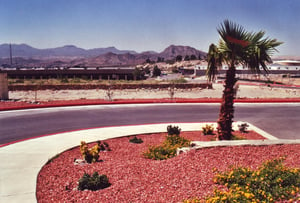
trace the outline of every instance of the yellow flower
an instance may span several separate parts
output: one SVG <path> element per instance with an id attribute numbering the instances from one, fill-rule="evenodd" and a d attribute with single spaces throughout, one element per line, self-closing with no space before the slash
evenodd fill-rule
<path id="1" fill-rule="evenodd" d="M 249 197 L 250 199 L 252 195 L 250 194 L 252 193 L 244 193 L 244 196 L 249 199 Z"/>
<path id="2" fill-rule="evenodd" d="M 224 198 L 223 196 L 221 200 L 226 200 L 227 198 L 225 195 Z"/>

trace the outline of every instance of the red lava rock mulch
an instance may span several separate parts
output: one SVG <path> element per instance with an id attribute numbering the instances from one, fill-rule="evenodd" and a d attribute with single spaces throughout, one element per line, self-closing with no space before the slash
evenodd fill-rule
<path id="1" fill-rule="evenodd" d="M 223 172 L 230 166 L 250 166 L 254 168 L 261 164 L 263 161 L 273 159 L 282 156 L 286 156 L 285 163 L 289 166 L 296 167 L 300 167 L 300 156 L 299 145 L 246 146 L 228 147 L 219 147 L 205 148 L 191 151 L 170 159 L 161 161 L 146 159 L 141 156 L 142 152 L 146 150 L 149 145 L 155 145 L 162 142 L 166 134 L 156 134 L 140 135 L 136 136 L 143 139 L 144 143 L 140 144 L 136 144 L 130 143 L 127 137 L 106 140 L 112 150 L 107 152 L 100 152 L 100 156 L 101 162 L 83 165 L 73 165 L 74 159 L 81 158 L 78 146 L 61 154 L 51 162 L 43 167 L 38 175 L 37 184 L 37 199 L 39 203 L 48 202 L 117 202 L 179 202 L 185 199 L 196 197 L 203 197 L 212 193 L 215 185 L 212 180 L 214 175 L 213 168 L 216 167 Z M 96 191 L 77 191 L 77 182 L 85 172 L 91 174 L 94 172 L 107 175 L 111 184 L 111 187 Z M 200 140 L 207 140 L 200 133 L 182 132 L 181 135 L 192 140 L 196 137 Z"/>
<path id="2" fill-rule="evenodd" d="M 0 111 L 19 109 L 39 108 L 52 107 L 68 106 L 91 105 L 116 104 L 126 104 L 149 103 L 220 103 L 221 99 L 208 98 L 192 99 L 185 99 L 181 98 L 172 100 L 166 98 L 164 99 L 116 99 L 112 101 L 110 101 L 102 99 L 89 99 L 67 100 L 61 100 L 47 101 L 29 102 L 9 100 L 5 101 L 0 101 Z"/>

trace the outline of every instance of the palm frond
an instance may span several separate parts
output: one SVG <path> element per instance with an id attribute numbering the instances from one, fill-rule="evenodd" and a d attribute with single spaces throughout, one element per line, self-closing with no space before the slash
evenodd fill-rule
<path id="1" fill-rule="evenodd" d="M 228 20 L 224 20 L 224 21 L 217 29 L 220 36 L 220 40 L 218 46 L 212 44 L 209 49 L 208 58 L 208 64 L 207 73 L 209 80 L 213 80 L 218 69 L 223 63 L 227 63 L 230 67 L 234 68 L 238 64 L 242 64 L 247 67 L 254 72 L 261 73 L 261 68 L 268 73 L 267 64 L 272 63 L 271 56 L 276 51 L 276 47 L 283 43 L 276 40 L 265 37 L 265 31 L 253 32 L 248 32 L 241 26 L 235 23 Z"/>
<path id="2" fill-rule="evenodd" d="M 211 44 L 209 48 L 209 50 L 207 56 L 207 60 L 208 64 L 207 67 L 206 74 L 209 80 L 209 81 L 213 81 L 218 72 L 218 68 L 221 67 L 223 58 L 221 53 L 219 51 L 217 46 L 213 44 Z"/>
<path id="3" fill-rule="evenodd" d="M 227 62 L 230 61 L 232 67 L 233 65 L 237 63 L 241 63 L 242 62 L 243 54 L 250 44 L 249 40 L 250 36 L 248 32 L 241 26 L 228 20 L 225 20 L 220 26 L 217 30 L 221 38 L 219 45 L 220 50 L 224 55 Z"/>
<path id="4" fill-rule="evenodd" d="M 259 73 L 261 73 L 260 66 L 267 73 L 269 72 L 267 68 L 267 63 L 272 63 L 271 55 L 276 51 L 276 47 L 283 43 L 279 42 L 275 39 L 264 38 L 265 33 L 264 31 L 260 31 L 256 33 L 251 33 L 249 40 L 251 43 L 249 46 L 248 50 L 245 52 L 244 57 L 244 62 L 248 68 L 254 72 Z"/>

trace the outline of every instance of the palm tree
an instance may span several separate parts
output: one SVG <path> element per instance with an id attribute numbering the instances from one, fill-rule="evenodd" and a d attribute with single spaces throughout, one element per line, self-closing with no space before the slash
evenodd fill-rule
<path id="1" fill-rule="evenodd" d="M 207 70 L 207 76 L 210 81 L 214 80 L 218 69 L 225 63 L 228 67 L 224 87 L 221 106 L 219 115 L 217 132 L 218 132 L 218 140 L 230 140 L 232 136 L 232 125 L 234 114 L 234 106 L 233 108 L 235 94 L 234 93 L 234 86 L 237 80 L 235 75 L 236 69 L 236 65 L 242 65 L 257 73 L 261 73 L 261 67 L 268 74 L 266 63 L 271 63 L 272 61 L 270 56 L 276 51 L 276 47 L 283 43 L 274 39 L 264 38 L 265 33 L 263 30 L 256 33 L 252 32 L 246 32 L 243 27 L 230 21 L 225 20 L 217 30 L 220 36 L 219 46 L 211 44 L 209 48 L 207 59 L 208 63 Z"/>

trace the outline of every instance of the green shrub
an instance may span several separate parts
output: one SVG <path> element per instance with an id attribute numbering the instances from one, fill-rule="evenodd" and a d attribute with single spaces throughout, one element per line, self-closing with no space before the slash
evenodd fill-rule
<path id="1" fill-rule="evenodd" d="M 98 172 L 94 172 L 91 177 L 89 174 L 85 173 L 84 174 L 79 180 L 78 183 L 78 190 L 90 190 L 95 191 L 97 190 L 106 188 L 110 186 L 112 184 L 110 184 L 107 176 L 105 175 L 99 175 Z"/>
<path id="2" fill-rule="evenodd" d="M 238 125 L 238 127 L 240 132 L 245 133 L 247 132 L 247 128 L 250 126 L 246 123 L 242 123 L 244 124 Z"/>
<path id="3" fill-rule="evenodd" d="M 100 143 L 103 147 L 100 149 L 104 149 L 100 151 L 111 151 L 111 150 L 108 143 L 104 141 L 102 145 L 101 141 Z"/>
<path id="4" fill-rule="evenodd" d="M 186 147 L 190 145 L 190 141 L 189 140 L 179 136 L 180 135 L 167 135 L 165 140 L 162 144 L 155 146 L 149 146 L 148 150 L 143 153 L 143 156 L 146 158 L 157 160 L 162 160 L 170 158 L 177 156 L 176 155 L 177 148 L 184 147 Z"/>
<path id="5" fill-rule="evenodd" d="M 209 125 L 207 123 L 205 127 L 202 127 L 202 131 L 204 135 L 213 135 L 214 129 L 213 125 Z"/>
<path id="6" fill-rule="evenodd" d="M 176 156 L 176 150 L 177 148 L 173 146 L 169 145 L 158 145 L 156 146 L 149 146 L 148 150 L 145 152 L 143 154 L 144 157 L 149 159 L 158 160 L 162 160 L 174 157 Z"/>
<path id="7" fill-rule="evenodd" d="M 161 69 L 158 68 L 158 66 L 154 66 L 152 73 L 153 77 L 160 76 L 161 74 Z"/>
<path id="8" fill-rule="evenodd" d="M 167 135 L 165 140 L 163 144 L 165 145 L 169 145 L 177 147 L 184 147 L 189 146 L 190 142 L 190 140 L 186 139 L 185 138 L 178 135 Z"/>
<path id="9" fill-rule="evenodd" d="M 243 168 L 241 167 L 232 169 L 228 172 L 215 174 L 214 182 L 221 185 L 224 185 L 229 189 L 225 191 L 215 190 L 214 195 L 208 198 L 205 202 L 256 202 L 260 201 L 273 202 L 286 200 L 295 201 L 300 200 L 299 196 L 300 180 L 300 172 L 299 168 L 288 168 L 283 165 L 283 158 L 272 160 L 264 163 L 256 170 L 252 170 L 248 168 Z"/>
<path id="10" fill-rule="evenodd" d="M 99 157 L 99 152 L 102 151 L 111 151 L 108 144 L 105 142 L 101 143 L 101 141 L 98 141 L 96 145 L 89 149 L 87 143 L 83 141 L 81 141 L 80 150 L 80 152 L 84 160 L 86 160 L 86 162 L 91 163 L 97 162 Z"/>
<path id="11" fill-rule="evenodd" d="M 174 128 L 172 125 L 168 125 L 170 126 L 167 126 L 167 129 L 168 135 L 179 135 L 181 131 L 181 130 L 178 126 L 174 126 Z"/>
<path id="12" fill-rule="evenodd" d="M 140 138 L 138 138 L 135 136 L 129 140 L 129 142 L 137 144 L 143 143 L 143 140 Z"/>

